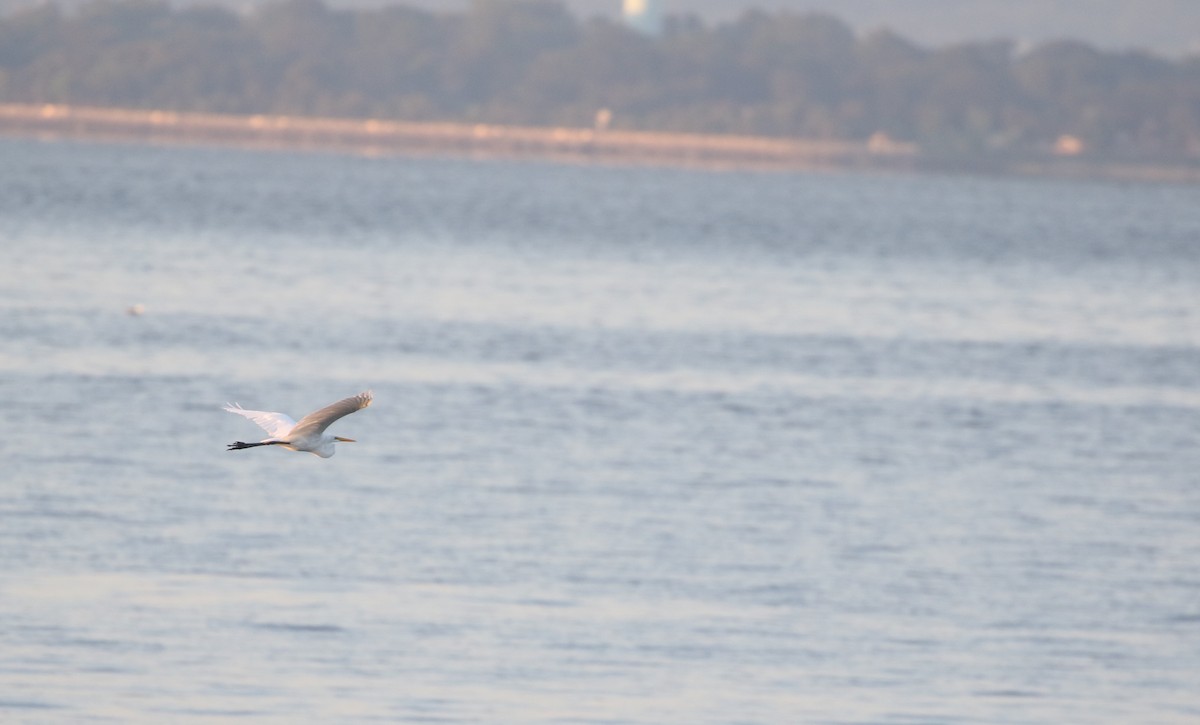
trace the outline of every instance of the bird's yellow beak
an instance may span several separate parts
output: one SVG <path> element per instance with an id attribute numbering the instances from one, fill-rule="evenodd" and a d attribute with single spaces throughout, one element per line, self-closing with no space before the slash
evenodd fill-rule
<path id="1" fill-rule="evenodd" d="M 356 440 L 342 437 L 339 437 L 335 436 L 335 441 L 342 442 L 357 442 Z"/>

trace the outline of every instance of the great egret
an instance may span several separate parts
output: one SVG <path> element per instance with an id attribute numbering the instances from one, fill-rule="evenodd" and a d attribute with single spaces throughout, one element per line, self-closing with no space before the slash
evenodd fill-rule
<path id="1" fill-rule="evenodd" d="M 372 391 L 367 391 L 339 401 L 305 416 L 298 423 L 283 413 L 247 410 L 236 404 L 226 404 L 223 410 L 243 416 L 254 422 L 266 431 L 270 437 L 256 443 L 235 442 L 229 445 L 227 450 L 239 450 L 260 446 L 279 445 L 290 450 L 309 452 L 324 458 L 334 456 L 334 442 L 356 442 L 352 439 L 328 435 L 324 432 L 330 424 L 343 417 L 369 406 L 372 401 Z"/>

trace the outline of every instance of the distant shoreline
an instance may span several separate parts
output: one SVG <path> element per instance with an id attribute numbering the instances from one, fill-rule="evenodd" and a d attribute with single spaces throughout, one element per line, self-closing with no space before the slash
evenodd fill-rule
<path id="1" fill-rule="evenodd" d="M 895 171 L 978 171 L 1033 176 L 1200 183 L 1200 168 L 1097 162 L 1077 158 L 1015 161 L 1001 166 L 938 163 L 923 155 L 915 144 L 878 137 L 862 142 L 727 135 L 649 132 L 577 127 L 542 127 L 265 115 L 235 115 L 47 104 L 0 104 L 0 136 L 228 146 L 245 148 L 319 150 L 369 155 L 443 155 L 490 158 L 523 158 L 556 161 L 698 167 L 716 169 Z"/>
<path id="2" fill-rule="evenodd" d="M 910 168 L 918 151 L 913 144 L 801 140 L 747 136 L 661 133 L 570 127 L 540 127 L 263 115 L 252 116 L 57 105 L 0 104 L 0 133 L 49 138 L 74 138 L 185 143 L 202 143 L 260 148 L 290 148 L 340 151 L 376 155 L 425 153 L 493 157 L 514 157 L 626 163 L 795 169 L 850 168 Z"/>

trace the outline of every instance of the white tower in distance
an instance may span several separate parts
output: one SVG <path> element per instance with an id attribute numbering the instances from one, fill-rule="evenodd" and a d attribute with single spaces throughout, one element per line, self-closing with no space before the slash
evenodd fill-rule
<path id="1" fill-rule="evenodd" d="M 651 35 L 658 35 L 662 30 L 663 17 L 660 0 L 623 0 L 623 17 L 626 23 L 641 32 Z"/>

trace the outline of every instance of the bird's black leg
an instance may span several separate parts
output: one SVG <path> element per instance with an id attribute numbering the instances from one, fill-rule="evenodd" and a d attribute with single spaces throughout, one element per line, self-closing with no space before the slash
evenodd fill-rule
<path id="1" fill-rule="evenodd" d="M 239 441 L 228 445 L 227 450 L 231 451 L 234 450 L 240 450 L 254 447 L 272 445 L 279 445 L 285 442 L 281 441 L 273 441 L 265 442 L 247 443 Z"/>

